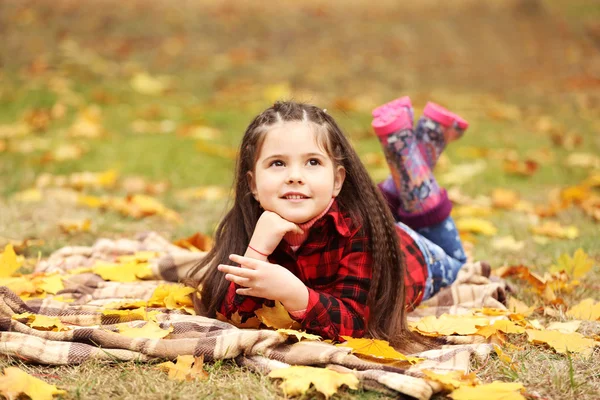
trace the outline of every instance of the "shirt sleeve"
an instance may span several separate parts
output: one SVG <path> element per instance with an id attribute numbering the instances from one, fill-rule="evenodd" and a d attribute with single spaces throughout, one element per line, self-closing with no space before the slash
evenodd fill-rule
<path id="1" fill-rule="evenodd" d="M 249 318 L 255 316 L 254 311 L 261 308 L 266 299 L 251 296 L 247 296 L 236 294 L 236 289 L 240 288 L 240 286 L 232 282 L 230 282 L 228 290 L 220 308 L 220 313 L 231 320 L 233 314 L 238 313 L 244 322 Z"/>
<path id="2" fill-rule="evenodd" d="M 345 247 L 340 260 L 338 269 L 332 284 L 321 290 L 309 289 L 309 300 L 305 315 L 299 321 L 304 329 L 309 330 L 327 339 L 342 340 L 339 336 L 363 337 L 365 333 L 369 314 L 367 300 L 372 274 L 372 258 L 368 248 L 368 239 L 364 237 L 352 237 Z"/>

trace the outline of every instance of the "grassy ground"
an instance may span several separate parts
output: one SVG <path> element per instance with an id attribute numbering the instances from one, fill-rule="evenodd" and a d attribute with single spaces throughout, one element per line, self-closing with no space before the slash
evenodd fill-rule
<path id="1" fill-rule="evenodd" d="M 459 164 L 484 162 L 483 171 L 454 185 L 468 196 L 489 196 L 494 188 L 514 189 L 525 200 L 545 206 L 556 189 L 577 184 L 595 171 L 593 167 L 569 167 L 564 162 L 572 153 L 600 154 L 600 89 L 594 44 L 577 29 L 579 17 L 589 18 L 597 3 L 592 1 L 557 2 L 517 1 L 484 3 L 461 0 L 450 6 L 435 0 L 399 7 L 392 1 L 367 6 L 364 1 L 333 2 L 325 6 L 312 1 L 262 8 L 250 2 L 207 2 L 203 7 L 186 2 L 174 7 L 163 1 L 128 2 L 118 7 L 108 0 L 87 4 L 66 1 L 29 3 L 7 1 L 0 3 L 0 32 L 4 38 L 0 56 L 0 246 L 9 240 L 41 239 L 22 251 L 29 257 L 44 256 L 66 244 L 90 245 L 98 237 L 127 237 L 144 230 L 155 230 L 173 239 L 199 231 L 210 234 L 227 206 L 226 196 L 211 200 L 197 193 L 186 197 L 184 190 L 215 185 L 226 191 L 230 188 L 234 163 L 227 150 L 235 147 L 249 119 L 279 97 L 311 101 L 327 108 L 348 133 L 376 180 L 385 175 L 377 142 L 370 132 L 370 109 L 383 101 L 409 93 L 419 111 L 429 99 L 448 106 L 472 122 L 467 135 L 449 147 L 437 173 L 441 178 Z M 180 384 L 167 380 L 165 375 L 144 364 L 98 364 L 53 368 L 22 365 L 16 360 L 2 359 L 0 365 L 17 365 L 67 389 L 71 398 L 193 398 L 272 398 L 281 394 L 266 377 L 244 371 L 226 362 L 209 365 L 209 382 Z M 573 206 L 554 217 L 564 225 L 576 225 L 581 233 L 573 240 L 551 239 L 546 245 L 536 242 L 528 227 L 534 222 L 527 213 L 497 210 L 488 218 L 498 227 L 498 236 L 510 235 L 526 244 L 522 251 L 498 250 L 491 246 L 493 237 L 475 236 L 473 257 L 487 260 L 494 266 L 525 264 L 542 273 L 561 255 L 582 248 L 595 260 L 596 267 L 579 288 L 564 298 L 569 305 L 588 296 L 598 299 L 600 247 L 597 222 Z M 600 371 L 596 362 L 575 355 L 568 357 L 522 343 L 524 350 L 509 352 L 518 366 L 515 372 L 494 357 L 474 367 L 482 380 L 523 381 L 532 397 L 593 399 L 600 389 Z M 99 172 L 116 168 L 122 183 L 135 175 L 147 184 L 120 184 L 111 189 L 84 188 L 86 194 L 120 196 L 147 191 L 182 216 L 182 223 L 172 223 L 157 215 L 139 219 L 73 205 L 71 192 L 46 188 L 40 202 L 20 202 L 17 194 L 38 184 L 41 174 L 66 175 L 81 171 Z M 504 160 L 509 152 L 519 159 L 537 158 L 539 170 L 528 178 L 505 173 Z M 66 234 L 58 225 L 66 219 L 91 219 L 91 231 Z M 66 143 L 84 151 L 81 156 L 59 162 L 53 153 Z M 516 296 L 531 303 L 535 299 L 527 287 L 516 284 Z M 352 392 L 338 398 L 377 398 L 383 396 L 372 392 Z M 552 134 L 567 141 L 580 138 L 575 145 L 555 145 Z M 77 125 L 82 111 L 88 109 L 87 129 Z M 473 148 L 491 149 L 496 153 L 473 157 Z M 146 72 L 153 78 L 136 86 L 134 79 Z M 97 130 L 103 133 L 93 139 L 76 135 Z M 598 335 L 598 324 L 584 328 Z M 166 184 L 165 191 L 147 183 Z"/>

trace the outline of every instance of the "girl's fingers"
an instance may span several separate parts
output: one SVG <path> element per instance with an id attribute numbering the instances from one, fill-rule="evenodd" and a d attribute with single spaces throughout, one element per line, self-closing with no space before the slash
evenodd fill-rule
<path id="1" fill-rule="evenodd" d="M 250 283 L 250 279 L 241 277 L 231 274 L 226 274 L 225 277 L 227 280 L 235 283 L 241 286 L 247 287 Z"/>
<path id="2" fill-rule="evenodd" d="M 219 271 L 244 278 L 253 278 L 253 271 L 246 269 L 238 267 L 223 264 L 219 264 L 218 269 Z"/>
<path id="3" fill-rule="evenodd" d="M 251 258 L 245 257 L 239 255 L 233 254 L 229 255 L 229 259 L 237 263 L 238 263 L 245 268 L 251 269 L 255 269 L 259 267 L 261 263 L 265 262 L 261 261 Z"/>
<path id="4" fill-rule="evenodd" d="M 252 295 L 252 289 L 250 288 L 239 288 L 236 290 L 236 294 L 241 295 Z"/>

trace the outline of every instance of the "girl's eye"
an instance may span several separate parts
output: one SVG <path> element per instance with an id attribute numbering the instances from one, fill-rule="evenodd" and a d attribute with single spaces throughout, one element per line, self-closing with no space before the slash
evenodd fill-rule
<path id="1" fill-rule="evenodd" d="M 319 160 L 315 158 L 313 158 L 309 160 L 308 163 L 311 166 L 316 166 L 321 164 Z"/>
<path id="2" fill-rule="evenodd" d="M 284 165 L 284 163 L 280 160 L 276 160 L 271 162 L 270 166 L 274 166 L 279 167 Z"/>

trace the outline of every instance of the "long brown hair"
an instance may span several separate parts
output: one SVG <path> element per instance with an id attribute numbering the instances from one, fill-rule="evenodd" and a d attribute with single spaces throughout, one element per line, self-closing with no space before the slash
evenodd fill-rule
<path id="1" fill-rule="evenodd" d="M 370 251 L 372 255 L 372 276 L 367 303 L 370 310 L 370 316 L 367 326 L 369 335 L 376 338 L 387 340 L 396 348 L 417 350 L 408 343 L 415 343 L 413 335 L 409 333 L 406 323 L 404 277 L 406 267 L 404 257 L 400 249 L 392 215 L 382 195 L 371 179 L 355 151 L 333 118 L 323 110 L 311 105 L 294 102 L 277 102 L 256 117 L 247 128 L 242 140 L 237 161 L 235 179 L 235 196 L 233 206 L 217 227 L 214 246 L 203 260 L 190 271 L 190 277 L 202 286 L 200 299 L 194 296 L 196 312 L 214 318 L 226 294 L 229 284 L 217 267 L 220 263 L 229 264 L 229 254 L 244 254 L 262 210 L 252 195 L 246 174 L 254 169 L 267 130 L 280 122 L 303 121 L 314 124 L 317 132 L 325 132 L 320 141 L 334 163 L 345 167 L 346 177 L 337 199 L 340 209 L 349 213 L 353 220 L 362 225 L 364 232 L 370 240 Z"/>

